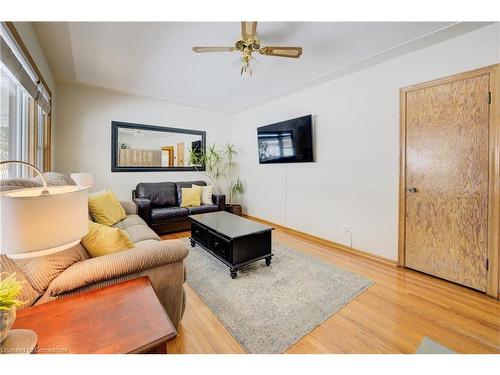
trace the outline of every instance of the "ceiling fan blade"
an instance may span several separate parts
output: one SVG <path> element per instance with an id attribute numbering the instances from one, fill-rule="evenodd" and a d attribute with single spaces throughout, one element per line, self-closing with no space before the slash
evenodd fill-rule
<path id="1" fill-rule="evenodd" d="M 245 40 L 249 40 L 247 39 L 253 40 L 255 39 L 257 24 L 257 22 L 248 22 L 242 21 L 244 22 L 241 22 L 242 35 L 242 39 Z"/>
<path id="2" fill-rule="evenodd" d="M 230 52 L 234 51 L 234 47 L 192 47 L 193 51 L 197 53 L 214 52 Z"/>
<path id="3" fill-rule="evenodd" d="M 271 46 L 267 46 L 269 47 L 264 47 L 259 50 L 259 53 L 263 55 L 274 56 L 293 58 L 298 58 L 301 56 L 302 52 L 302 47 L 287 47 Z"/>

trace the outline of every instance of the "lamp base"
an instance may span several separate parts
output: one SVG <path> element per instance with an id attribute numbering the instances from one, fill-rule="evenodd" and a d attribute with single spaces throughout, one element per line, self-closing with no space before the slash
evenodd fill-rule
<path id="1" fill-rule="evenodd" d="M 37 336 L 35 332 L 31 330 L 25 329 L 13 329 L 9 331 L 8 335 L 5 340 L 0 343 L 0 354 L 29 354 L 33 352 L 37 344 Z"/>

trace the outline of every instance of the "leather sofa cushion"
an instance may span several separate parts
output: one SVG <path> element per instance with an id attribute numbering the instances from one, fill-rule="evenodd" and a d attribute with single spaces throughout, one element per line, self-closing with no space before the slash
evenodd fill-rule
<path id="1" fill-rule="evenodd" d="M 193 184 L 195 185 L 202 186 L 206 186 L 206 182 L 204 181 L 184 181 L 180 182 L 177 182 L 176 185 L 177 194 L 176 199 L 177 204 L 179 207 L 182 201 L 182 188 L 191 188 Z"/>
<path id="2" fill-rule="evenodd" d="M 167 207 L 165 208 L 158 208 L 152 209 L 151 216 L 153 223 L 157 223 L 173 219 L 180 218 L 184 218 L 188 216 L 189 212 L 187 208 L 175 207 Z"/>
<path id="3" fill-rule="evenodd" d="M 218 210 L 218 206 L 213 204 L 209 204 L 211 205 L 202 205 L 194 207 L 188 207 L 189 213 L 189 215 L 199 214 L 204 213 L 215 212 Z"/>
<path id="4" fill-rule="evenodd" d="M 150 200 L 152 207 L 169 207 L 176 206 L 177 203 L 176 198 L 176 183 L 172 182 L 163 182 L 159 183 L 139 183 L 136 188 L 136 193 L 138 198 L 145 198 Z"/>

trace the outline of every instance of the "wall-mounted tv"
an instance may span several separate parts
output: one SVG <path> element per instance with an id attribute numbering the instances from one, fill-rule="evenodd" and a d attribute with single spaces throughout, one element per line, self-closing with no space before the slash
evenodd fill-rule
<path id="1" fill-rule="evenodd" d="M 260 164 L 277 163 L 290 163 L 313 162 L 312 115 L 305 116 L 257 128 L 259 161 Z"/>

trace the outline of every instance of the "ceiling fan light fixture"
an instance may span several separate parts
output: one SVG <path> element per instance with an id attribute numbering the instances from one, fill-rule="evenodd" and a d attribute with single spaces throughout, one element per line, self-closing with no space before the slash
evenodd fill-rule
<path id="1" fill-rule="evenodd" d="M 253 72 L 250 62 L 253 52 L 258 52 L 262 55 L 266 56 L 270 56 L 290 58 L 299 58 L 302 53 L 302 48 L 300 47 L 274 46 L 261 48 L 259 40 L 256 33 L 257 22 L 241 22 L 241 39 L 235 43 L 234 47 L 193 47 L 193 51 L 197 53 L 210 52 L 230 52 L 237 51 L 242 53 L 243 64 L 240 70 L 240 75 L 252 76 Z"/>
<path id="2" fill-rule="evenodd" d="M 250 63 L 252 58 L 250 53 L 246 54 L 244 54 L 242 58 L 243 64 L 240 71 L 240 75 L 242 76 L 246 75 L 245 76 L 251 77 L 253 73 L 252 67 Z"/>
<path id="3" fill-rule="evenodd" d="M 240 72 L 240 76 L 242 76 L 251 77 L 253 73 L 252 68 L 248 65 L 243 65 L 241 68 Z"/>

